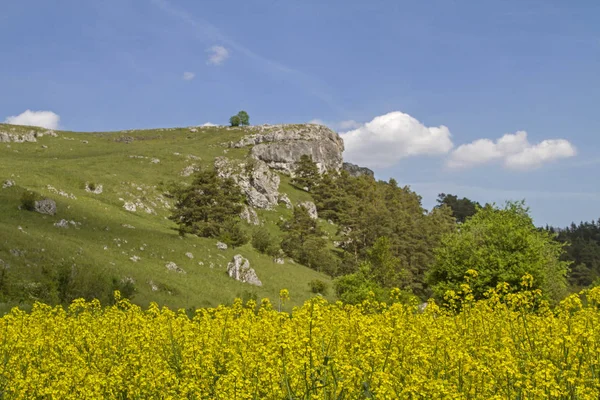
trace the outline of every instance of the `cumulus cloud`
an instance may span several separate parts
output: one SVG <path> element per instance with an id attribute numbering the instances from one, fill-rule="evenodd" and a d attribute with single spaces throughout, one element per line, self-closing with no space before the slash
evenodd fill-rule
<path id="1" fill-rule="evenodd" d="M 453 168 L 465 168 L 495 162 L 502 162 L 506 168 L 522 170 L 536 168 L 547 162 L 553 161 L 558 159 L 571 157 L 576 155 L 576 149 L 569 141 L 562 139 L 545 140 L 536 144 L 529 143 L 526 131 L 518 131 L 513 134 L 506 134 L 494 142 L 489 139 L 481 139 L 460 146 L 452 152 L 447 164 Z"/>
<path id="2" fill-rule="evenodd" d="M 208 122 L 203 124 L 200 126 L 207 127 L 217 126 L 217 125 L 210 122 Z"/>
<path id="3" fill-rule="evenodd" d="M 216 45 L 206 50 L 209 52 L 209 58 L 207 63 L 211 65 L 221 65 L 229 56 L 229 51 L 225 47 Z"/>
<path id="4" fill-rule="evenodd" d="M 58 129 L 59 125 L 60 117 L 56 113 L 49 111 L 32 111 L 28 109 L 22 113 L 16 116 L 10 116 L 5 119 L 5 123 L 17 125 L 37 126 L 42 127 L 49 129 Z"/>
<path id="5" fill-rule="evenodd" d="M 448 153 L 453 147 L 450 130 L 445 126 L 433 127 L 427 127 L 416 119 L 408 114 L 397 111 L 376 117 L 371 121 L 361 125 L 355 129 L 341 134 L 344 141 L 346 151 L 344 157 L 350 161 L 369 167 L 388 167 L 393 165 L 403 158 L 421 155 L 436 155 Z"/>
<path id="6" fill-rule="evenodd" d="M 195 75 L 195 73 L 191 72 L 184 72 L 182 78 L 187 81 L 194 79 Z"/>
<path id="7" fill-rule="evenodd" d="M 323 125 L 327 125 L 323 120 L 319 119 L 313 119 L 309 121 L 308 124 Z"/>

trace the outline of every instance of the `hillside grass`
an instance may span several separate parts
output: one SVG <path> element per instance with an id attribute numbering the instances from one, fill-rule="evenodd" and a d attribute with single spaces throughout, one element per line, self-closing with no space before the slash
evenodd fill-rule
<path id="1" fill-rule="evenodd" d="M 198 127 L 195 133 L 186 128 L 84 133 L 57 131 L 59 137 L 43 136 L 35 143 L 0 143 L 0 259 L 10 265 L 10 273 L 24 279 L 36 279 L 34 266 L 75 264 L 81 267 L 98 269 L 119 278 L 133 278 L 138 291 L 132 301 L 145 307 L 152 301 L 175 308 L 185 308 L 230 304 L 234 298 L 251 296 L 277 298 L 280 289 L 287 288 L 291 294 L 291 305 L 300 304 L 312 294 L 307 283 L 316 278 L 330 283 L 329 277 L 288 260 L 284 265 L 275 264 L 268 256 L 259 254 L 249 244 L 237 249 L 217 250 L 215 240 L 188 236 L 181 238 L 174 229 L 175 224 L 167 218 L 170 212 L 165 205 L 170 201 L 162 193 L 171 182 L 189 181 L 193 178 L 181 176 L 181 171 L 192 164 L 209 168 L 217 155 L 239 159 L 248 156 L 249 148 L 229 149 L 226 143 L 238 140 L 249 132 L 248 128 Z M 237 282 L 227 276 L 225 267 L 236 253 L 248 258 L 263 283 L 261 288 Z M 19 209 L 21 195 L 26 190 L 32 190 L 57 201 L 58 211 L 53 217 Z M 274 211 L 258 211 L 270 231 L 277 232 L 276 224 L 280 217 L 288 218 L 292 212 L 281 205 Z M 310 195 L 291 187 L 288 177 L 282 177 L 280 191 L 288 194 L 293 203 L 310 199 Z M 46 129 L 0 124 L 0 132 L 21 133 Z M 103 193 L 95 194 L 86 191 L 86 182 L 103 186 Z M 63 229 L 53 225 L 62 219 L 80 224 Z M 169 271 L 164 265 L 174 261 L 186 274 Z M 143 203 L 134 213 L 124 209 L 125 202 Z M 16 186 L 2 189 L 1 184 L 8 179 L 14 180 Z M 58 194 L 52 188 L 73 196 L 77 199 Z M 186 253 L 193 253 L 193 259 L 187 258 Z M 141 258 L 136 262 L 130 260 L 134 256 Z M 152 284 L 160 290 L 152 291 Z"/>

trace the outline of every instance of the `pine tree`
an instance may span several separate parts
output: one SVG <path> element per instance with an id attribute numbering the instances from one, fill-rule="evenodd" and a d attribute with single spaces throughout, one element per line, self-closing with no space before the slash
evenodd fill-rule
<path id="1" fill-rule="evenodd" d="M 215 170 L 203 170 L 195 174 L 193 183 L 187 187 L 180 188 L 173 193 L 176 201 L 172 214 L 169 218 L 177 223 L 179 232 L 182 236 L 187 233 L 205 237 L 219 237 L 228 221 L 239 218 L 239 214 L 243 207 L 244 197 L 240 189 L 231 178 L 219 178 Z"/>
<path id="2" fill-rule="evenodd" d="M 294 176 L 292 179 L 292 183 L 299 188 L 310 191 L 317 185 L 318 185 L 321 177 L 319 170 L 316 164 L 310 155 L 302 155 L 300 159 L 296 164 L 296 167 L 294 171 Z"/>

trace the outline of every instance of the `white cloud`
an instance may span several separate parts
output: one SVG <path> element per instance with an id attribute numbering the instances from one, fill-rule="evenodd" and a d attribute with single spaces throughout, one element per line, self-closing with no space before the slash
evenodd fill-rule
<path id="1" fill-rule="evenodd" d="M 479 139 L 468 144 L 462 145 L 452 152 L 447 164 L 453 168 L 464 168 L 488 163 L 500 160 L 506 168 L 522 170 L 536 168 L 547 162 L 576 155 L 576 149 L 571 143 L 563 139 L 546 140 L 534 145 L 530 144 L 527 138 L 527 131 L 518 131 L 514 134 L 506 134 L 494 142 L 489 139 Z"/>
<path id="2" fill-rule="evenodd" d="M 59 125 L 60 117 L 56 113 L 49 111 L 32 111 L 28 109 L 22 113 L 16 116 L 10 116 L 5 119 L 5 123 L 17 125 L 21 125 L 36 126 L 43 127 L 49 129 L 58 129 Z"/>
<path id="3" fill-rule="evenodd" d="M 451 134 L 447 126 L 427 127 L 410 115 L 397 111 L 377 117 L 355 129 L 341 134 L 345 145 L 345 159 L 369 167 L 388 167 L 393 165 L 403 158 L 421 155 L 436 155 L 448 153 L 452 148 Z"/>
<path id="4" fill-rule="evenodd" d="M 319 119 L 314 119 L 312 120 L 311 120 L 307 123 L 310 124 L 322 125 L 326 126 L 327 125 L 323 120 Z"/>
<path id="5" fill-rule="evenodd" d="M 194 79 L 195 75 L 195 73 L 191 72 L 184 72 L 182 78 L 187 81 Z"/>
<path id="6" fill-rule="evenodd" d="M 209 58 L 207 63 L 211 65 L 221 65 L 229 56 L 229 51 L 225 47 L 221 46 L 213 46 L 206 51 L 210 53 Z"/>
<path id="7" fill-rule="evenodd" d="M 208 127 L 217 126 L 217 125 L 210 122 L 206 122 L 208 123 L 205 123 L 199 126 Z"/>
<path id="8" fill-rule="evenodd" d="M 362 124 L 356 121 L 352 120 L 345 120 L 347 121 L 342 121 L 337 124 L 341 130 L 354 129 L 359 128 Z"/>

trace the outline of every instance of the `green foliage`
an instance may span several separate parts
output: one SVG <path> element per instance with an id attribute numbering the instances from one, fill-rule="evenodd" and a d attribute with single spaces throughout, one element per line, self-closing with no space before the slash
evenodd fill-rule
<path id="1" fill-rule="evenodd" d="M 35 202 L 41 199 L 41 195 L 38 193 L 34 191 L 27 190 L 22 193 L 21 200 L 21 206 L 26 210 L 30 211 L 34 211 L 35 209 Z"/>
<path id="2" fill-rule="evenodd" d="M 246 126 L 250 125 L 250 120 L 249 116 L 247 112 L 242 110 L 237 115 L 240 119 L 240 123 L 242 126 Z"/>
<path id="3" fill-rule="evenodd" d="M 321 280 L 316 279 L 311 281 L 310 281 L 308 285 L 309 285 L 311 292 L 317 294 L 322 294 L 322 295 L 326 294 L 329 288 L 328 284 L 325 282 Z"/>
<path id="4" fill-rule="evenodd" d="M 229 121 L 231 126 L 248 126 L 249 124 L 249 116 L 247 112 L 242 110 L 237 114 L 231 117 Z"/>
<path id="5" fill-rule="evenodd" d="M 444 205 L 448 207 L 452 210 L 452 213 L 458 223 L 464 223 L 468 218 L 472 216 L 476 213 L 478 208 L 482 208 L 480 204 L 471 200 L 467 198 L 463 198 L 459 199 L 456 195 L 442 193 L 438 195 L 437 203 L 436 207 L 438 208 L 444 206 Z"/>
<path id="6" fill-rule="evenodd" d="M 174 194 L 176 201 L 172 215 L 168 218 L 178 223 L 178 230 L 182 236 L 187 233 L 205 237 L 218 238 L 222 236 L 236 243 L 242 241 L 243 235 L 238 227 L 230 220 L 237 220 L 243 207 L 244 197 L 240 189 L 231 178 L 224 179 L 219 177 L 214 169 L 210 170 L 206 169 L 196 173 L 193 182 L 190 186 L 177 189 Z"/>
<path id="7" fill-rule="evenodd" d="M 337 296 L 342 302 L 350 304 L 358 304 L 370 298 L 372 292 L 374 294 L 376 299 L 380 301 L 386 301 L 386 291 L 378 285 L 375 281 L 371 279 L 372 269 L 368 263 L 364 263 L 359 266 L 357 272 L 339 277 L 334 282 L 334 288 Z"/>
<path id="8" fill-rule="evenodd" d="M 309 192 L 316 186 L 318 185 L 321 177 L 319 170 L 315 162 L 313 161 L 312 156 L 306 154 L 301 156 L 300 160 L 298 162 L 294 171 L 294 176 L 291 182 L 297 187 L 303 190 L 306 188 Z"/>
<path id="9" fill-rule="evenodd" d="M 475 270 L 477 276 L 469 282 L 476 298 L 482 298 L 487 290 L 502 282 L 507 282 L 512 288 L 518 288 L 523 275 L 530 274 L 534 277 L 533 287 L 542 289 L 547 296 L 555 300 L 564 296 L 565 286 L 565 275 L 569 264 L 559 259 L 563 252 L 562 245 L 554 241 L 549 233 L 536 229 L 523 202 L 508 202 L 504 208 L 497 208 L 487 205 L 470 218 L 456 231 L 445 235 L 440 246 L 436 251 L 435 261 L 428 275 L 428 280 L 437 296 L 441 298 L 447 290 L 459 291 L 461 284 L 465 283 L 465 277 Z"/>
<path id="10" fill-rule="evenodd" d="M 313 195 L 320 215 L 338 223 L 343 261 L 338 269 L 337 274 L 347 274 L 355 272 L 363 261 L 372 263 L 373 272 L 383 285 L 397 285 L 414 293 L 425 300 L 431 293 L 425 281 L 425 272 L 434 260 L 434 249 L 439 245 L 442 235 L 453 230 L 456 225 L 448 207 L 437 208 L 428 213 L 421 207 L 421 198 L 407 187 L 399 187 L 396 181 L 392 179 L 388 182 L 376 181 L 370 176 L 353 177 L 343 170 L 340 174 L 325 174 L 320 184 L 314 188 Z M 387 238 L 385 260 L 371 260 L 369 255 L 376 243 L 383 237 Z"/>
<path id="11" fill-rule="evenodd" d="M 221 241 L 234 248 L 241 246 L 249 242 L 250 236 L 248 232 L 241 222 L 234 218 L 228 218 L 223 224 L 220 231 L 219 238 Z"/>
<path id="12" fill-rule="evenodd" d="M 241 120 L 239 116 L 237 115 L 233 115 L 235 116 L 230 117 L 229 121 L 231 126 L 234 127 L 240 126 L 241 124 Z"/>
<path id="13" fill-rule="evenodd" d="M 401 260 L 393 255 L 389 238 L 385 237 L 380 237 L 375 243 L 372 248 L 368 250 L 367 259 L 371 266 L 373 273 L 373 278 L 380 286 L 389 288 L 396 287 L 401 287 L 406 281 L 406 277 L 407 271 L 402 268 Z"/>
<path id="14" fill-rule="evenodd" d="M 257 227 L 254 231 L 252 235 L 252 245 L 255 249 L 261 253 L 269 255 L 272 257 L 279 255 L 280 247 L 275 237 L 264 227 Z"/>
<path id="15" fill-rule="evenodd" d="M 336 273 L 338 266 L 338 261 L 334 254 L 327 248 L 328 242 L 322 237 L 323 233 L 319 227 L 316 220 L 312 219 L 306 209 L 302 207 L 295 207 L 292 219 L 288 221 L 283 221 L 280 225 L 281 229 L 286 233 L 281 243 L 281 247 L 286 255 L 298 262 L 318 271 L 327 273 L 332 275 Z"/>
<path id="16" fill-rule="evenodd" d="M 577 225 L 573 223 L 568 228 L 560 229 L 548 227 L 544 229 L 554 235 L 558 242 L 565 244 L 565 251 L 561 257 L 562 260 L 571 262 L 572 266 L 568 275 L 568 281 L 571 287 L 571 291 L 575 292 L 595 284 L 594 282 L 600 278 L 600 218 L 598 221 L 586 222 L 582 222 Z"/>

